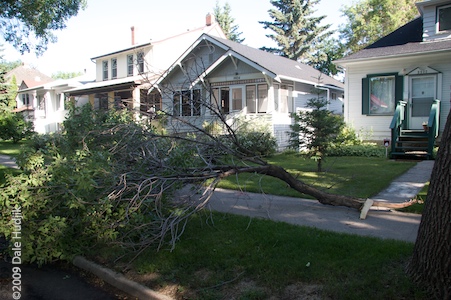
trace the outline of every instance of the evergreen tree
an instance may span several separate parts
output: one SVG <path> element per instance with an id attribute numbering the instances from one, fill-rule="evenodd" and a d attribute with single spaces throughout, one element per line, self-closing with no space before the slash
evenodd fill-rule
<path id="1" fill-rule="evenodd" d="M 308 100 L 306 106 L 307 110 L 302 110 L 297 113 L 292 113 L 293 125 L 290 125 L 291 130 L 290 135 L 290 144 L 291 148 L 301 150 L 307 154 L 307 156 L 313 159 L 317 162 L 317 171 L 322 172 L 322 163 L 327 154 L 331 144 L 339 134 L 344 125 L 343 117 L 335 115 L 327 109 L 329 101 L 322 96 L 324 91 L 320 89 L 314 89 L 313 93 L 317 96 Z M 321 80 L 319 76 L 318 83 Z"/>
<path id="2" fill-rule="evenodd" d="M 328 31 L 330 25 L 321 26 L 320 23 L 326 16 L 315 17 L 311 15 L 316 11 L 313 8 L 320 0 L 299 0 L 295 1 L 289 0 L 271 0 L 271 4 L 276 7 L 268 11 L 272 21 L 260 21 L 259 23 L 264 25 L 264 28 L 272 30 L 275 33 L 266 35 L 277 43 L 278 48 L 272 48 L 262 47 L 261 49 L 266 51 L 275 53 L 294 60 L 300 60 L 307 63 L 311 61 L 310 55 L 317 49 L 320 39 L 324 39 L 332 33 Z"/>
<path id="3" fill-rule="evenodd" d="M 8 83 L 6 81 L 6 74 L 7 72 L 5 66 L 0 64 L 0 113 L 2 113 L 8 109 L 10 105 L 10 91 Z"/>
<path id="4" fill-rule="evenodd" d="M 213 13 L 215 17 L 225 34 L 228 39 L 236 42 L 241 43 L 244 41 L 244 38 L 239 38 L 243 33 L 238 31 L 238 25 L 234 25 L 235 19 L 231 15 L 231 7 L 227 1 L 221 9 L 218 0 L 213 10 Z"/>
<path id="5" fill-rule="evenodd" d="M 7 140 L 13 140 L 14 144 L 22 139 L 28 137 L 32 134 L 33 128 L 31 122 L 26 121 L 21 114 L 13 112 L 15 105 L 15 100 L 17 92 L 17 86 L 15 76 L 8 83 L 6 79 L 7 67 L 0 63 L 0 139 Z"/>

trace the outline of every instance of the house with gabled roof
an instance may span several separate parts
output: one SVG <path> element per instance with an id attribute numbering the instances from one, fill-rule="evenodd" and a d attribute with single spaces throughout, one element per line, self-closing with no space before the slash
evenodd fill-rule
<path id="1" fill-rule="evenodd" d="M 268 126 L 277 140 L 279 149 L 285 149 L 288 145 L 290 126 L 292 122 L 291 113 L 306 108 L 306 101 L 317 96 L 312 94 L 314 89 L 320 89 L 330 102 L 329 109 L 341 115 L 344 86 L 342 82 L 330 77 L 307 65 L 279 56 L 225 39 L 203 33 L 171 66 L 154 84 L 155 90 L 161 91 L 162 101 L 162 110 L 176 119 L 186 119 L 190 124 L 198 122 L 199 127 L 205 120 L 213 121 L 219 112 L 232 122 L 234 118 L 241 117 L 261 120 Z M 183 121 L 177 129 L 183 129 Z M 191 130 L 186 126 L 187 131 Z"/>
<path id="2" fill-rule="evenodd" d="M 85 74 L 71 79 L 60 79 L 28 87 L 22 84 L 17 95 L 17 106 L 14 111 L 23 115 L 27 121 L 31 121 L 35 132 L 42 134 L 46 134 L 60 131 L 63 123 L 67 116 L 68 110 L 66 106 L 69 99 L 65 93 L 68 90 L 81 86 L 93 81 L 90 77 Z"/>
<path id="3" fill-rule="evenodd" d="M 157 41 L 150 40 L 145 43 L 135 44 L 134 27 L 131 27 L 131 37 L 132 45 L 127 48 L 96 56 L 90 59 L 96 64 L 96 78 L 94 82 L 67 91 L 67 95 L 71 97 L 80 105 L 90 102 L 95 109 L 126 108 L 136 111 L 147 112 L 155 107 L 159 107 L 161 101 L 159 93 L 148 93 L 150 86 L 180 55 L 185 49 L 203 33 L 225 38 L 224 33 L 212 14 L 206 14 L 205 25 L 198 28 L 188 30 L 180 34 Z"/>
<path id="4" fill-rule="evenodd" d="M 392 157 L 418 155 L 431 158 L 434 146 L 440 139 L 450 110 L 451 78 L 451 0 L 426 0 L 416 3 L 420 16 L 362 50 L 335 62 L 346 70 L 345 82 L 344 118 L 347 123 L 353 126 L 356 130 L 365 132 L 368 139 L 386 143 L 391 149 Z"/>

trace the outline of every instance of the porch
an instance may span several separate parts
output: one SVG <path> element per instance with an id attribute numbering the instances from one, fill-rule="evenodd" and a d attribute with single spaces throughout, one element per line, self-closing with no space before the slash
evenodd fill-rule
<path id="1" fill-rule="evenodd" d="M 399 101 L 396 108 L 390 127 L 391 133 L 391 149 L 390 158 L 402 158 L 433 159 L 433 152 L 439 132 L 440 100 L 434 100 L 431 107 L 427 123 L 423 123 L 423 129 L 420 130 L 408 128 L 406 109 L 407 101 Z"/>

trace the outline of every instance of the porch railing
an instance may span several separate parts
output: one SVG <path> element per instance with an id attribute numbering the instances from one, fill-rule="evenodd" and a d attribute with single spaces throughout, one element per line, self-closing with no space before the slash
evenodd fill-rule
<path id="1" fill-rule="evenodd" d="M 436 138 L 437 138 L 439 134 L 439 130 L 440 108 L 440 100 L 435 99 L 433 102 L 430 113 L 427 126 L 428 132 L 428 154 L 432 156 Z"/>
<path id="2" fill-rule="evenodd" d="M 390 125 L 391 133 L 391 152 L 395 152 L 396 143 L 401 133 L 401 129 L 403 129 L 405 125 L 404 123 L 405 117 L 405 113 L 407 102 L 405 101 L 399 101 L 396 107 L 394 115 L 392 121 Z"/>

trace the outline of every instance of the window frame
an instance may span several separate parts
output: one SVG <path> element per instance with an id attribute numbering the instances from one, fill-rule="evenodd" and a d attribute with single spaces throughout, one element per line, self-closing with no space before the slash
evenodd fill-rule
<path id="1" fill-rule="evenodd" d="M 117 58 L 112 58 L 111 61 L 111 77 L 112 79 L 116 79 L 117 77 Z"/>
<path id="2" fill-rule="evenodd" d="M 137 64 L 136 62 L 138 73 L 140 74 L 144 73 L 144 53 L 143 51 L 139 51 L 138 53 L 137 51 Z"/>
<path id="3" fill-rule="evenodd" d="M 133 70 L 134 65 L 133 60 L 133 54 L 128 54 L 127 57 L 127 75 L 128 77 L 133 76 L 134 73 Z"/>
<path id="4" fill-rule="evenodd" d="M 22 102 L 23 106 L 28 106 L 26 107 L 30 106 L 30 95 L 28 93 L 24 93 L 23 95 L 22 93 Z"/>
<path id="5" fill-rule="evenodd" d="M 103 60 L 102 63 L 102 79 L 105 80 L 103 81 L 108 80 L 108 74 L 109 76 L 108 67 L 108 60 Z"/>
<path id="6" fill-rule="evenodd" d="M 395 111 L 397 103 L 403 99 L 403 91 L 404 77 L 396 73 L 383 73 L 379 74 L 368 74 L 366 77 L 362 78 L 362 97 L 361 101 L 362 105 L 362 115 L 371 116 L 392 116 Z M 378 77 L 382 78 L 383 77 L 393 77 L 394 81 L 394 85 L 393 104 L 390 103 L 392 106 L 389 111 L 381 113 L 371 113 L 371 98 L 370 94 L 371 90 L 371 79 L 374 78 L 378 78 Z"/>
<path id="7" fill-rule="evenodd" d="M 202 93 L 199 88 L 193 88 L 195 89 L 175 91 L 173 94 L 173 115 L 179 117 L 197 117 L 202 115 L 201 110 L 201 97 Z"/>
<path id="8" fill-rule="evenodd" d="M 451 20 L 451 4 L 447 4 L 449 5 L 438 6 L 437 8 L 436 15 L 436 32 L 439 33 L 447 33 L 451 32 L 451 24 L 450 22 L 449 27 L 442 30 L 440 30 L 440 11 L 445 9 L 449 10 L 449 16 Z"/>

